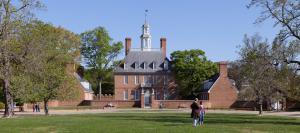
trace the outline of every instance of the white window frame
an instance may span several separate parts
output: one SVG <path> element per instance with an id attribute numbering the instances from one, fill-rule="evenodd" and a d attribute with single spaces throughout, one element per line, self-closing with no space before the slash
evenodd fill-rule
<path id="1" fill-rule="evenodd" d="M 140 91 L 139 90 L 135 90 L 135 95 L 134 96 L 135 100 L 140 100 Z"/>
<path id="2" fill-rule="evenodd" d="M 135 75 L 135 83 L 136 85 L 140 83 L 140 80 L 138 75 Z"/>
<path id="3" fill-rule="evenodd" d="M 128 84 L 129 80 L 128 77 L 129 79 L 128 75 L 124 75 L 124 79 L 123 83 L 126 84 Z"/>
<path id="4" fill-rule="evenodd" d="M 156 62 L 153 62 L 152 65 L 153 70 L 156 70 Z"/>
<path id="5" fill-rule="evenodd" d="M 123 93 L 123 100 L 128 100 L 128 90 L 124 90 Z"/>

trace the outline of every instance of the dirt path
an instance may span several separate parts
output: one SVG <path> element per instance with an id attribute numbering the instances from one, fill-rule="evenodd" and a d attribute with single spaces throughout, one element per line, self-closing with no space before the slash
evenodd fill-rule
<path id="1" fill-rule="evenodd" d="M 83 110 L 50 110 L 50 114 L 53 115 L 60 115 L 79 114 L 88 114 L 107 113 L 188 113 L 191 111 L 188 109 L 162 109 L 164 110 L 156 109 L 87 109 Z M 233 110 L 207 110 L 207 113 L 214 113 L 233 114 L 258 114 L 258 112 L 256 111 Z M 300 118 L 300 111 L 296 111 L 298 112 L 264 112 L 264 114 L 262 115 L 269 116 L 283 116 Z M 20 115 L 44 115 L 44 113 L 42 109 L 41 112 L 33 112 L 30 110 L 25 110 L 25 112 L 15 112 L 17 116 Z M 0 114 L 3 114 L 3 112 L 0 112 Z"/>

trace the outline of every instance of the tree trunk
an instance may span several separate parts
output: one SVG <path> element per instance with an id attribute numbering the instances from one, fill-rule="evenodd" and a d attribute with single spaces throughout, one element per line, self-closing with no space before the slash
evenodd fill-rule
<path id="1" fill-rule="evenodd" d="M 100 79 L 99 82 L 99 100 L 101 100 L 102 88 L 102 79 Z"/>
<path id="2" fill-rule="evenodd" d="M 49 115 L 48 101 L 47 99 L 44 99 L 44 109 L 45 115 Z"/>
<path id="3" fill-rule="evenodd" d="M 263 111 L 263 104 L 261 103 L 259 103 L 259 115 L 262 115 Z"/>
<path id="4" fill-rule="evenodd" d="M 4 65 L 4 72 L 5 70 L 4 77 L 4 87 L 3 85 L 4 100 L 5 108 L 4 117 L 10 118 L 11 117 L 14 115 L 14 111 L 13 107 L 14 109 L 13 97 L 10 92 L 10 62 L 7 56 L 5 56 L 4 61 L 5 62 Z"/>
<path id="5" fill-rule="evenodd" d="M 14 115 L 14 111 L 13 106 L 14 108 L 13 98 L 9 91 L 10 81 L 8 79 L 4 79 L 4 88 L 3 86 L 4 100 L 5 108 L 4 117 L 9 118 L 13 116 Z"/>

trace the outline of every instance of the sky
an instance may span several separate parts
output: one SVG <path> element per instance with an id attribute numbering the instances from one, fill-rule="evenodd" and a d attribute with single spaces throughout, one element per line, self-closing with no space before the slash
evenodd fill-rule
<path id="1" fill-rule="evenodd" d="M 261 12 L 261 8 L 252 8 L 248 9 L 246 6 L 250 0 L 183 0 L 95 0 L 42 0 L 46 8 L 36 11 L 36 17 L 39 19 L 57 26 L 63 27 L 71 31 L 79 34 L 99 26 L 105 27 L 114 41 L 124 41 L 126 37 L 132 38 L 132 47 L 136 48 L 140 48 L 140 36 L 142 32 L 142 28 L 145 18 L 144 14 L 146 9 L 149 10 L 148 17 L 148 21 L 151 27 L 152 43 L 152 48 L 159 48 L 160 44 L 160 38 L 163 37 L 167 38 L 167 53 L 169 57 L 171 52 L 178 50 L 200 49 L 206 52 L 206 56 L 211 60 L 215 62 L 220 61 L 232 61 L 239 58 L 237 45 L 243 45 L 242 41 L 245 34 L 251 35 L 258 33 L 269 40 L 273 40 L 274 36 L 278 33 L 278 28 L 273 26 L 273 21 L 269 20 L 260 24 L 253 24 Z M 121 58 L 125 55 L 122 53 Z"/>

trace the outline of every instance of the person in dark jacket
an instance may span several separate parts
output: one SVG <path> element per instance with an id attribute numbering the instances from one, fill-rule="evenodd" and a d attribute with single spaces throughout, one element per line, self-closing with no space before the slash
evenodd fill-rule
<path id="1" fill-rule="evenodd" d="M 195 128 L 197 124 L 200 116 L 199 117 L 200 113 L 199 111 L 200 106 L 199 105 L 197 97 L 191 105 L 192 113 L 191 111 L 191 116 L 193 119 L 193 125 Z"/>

